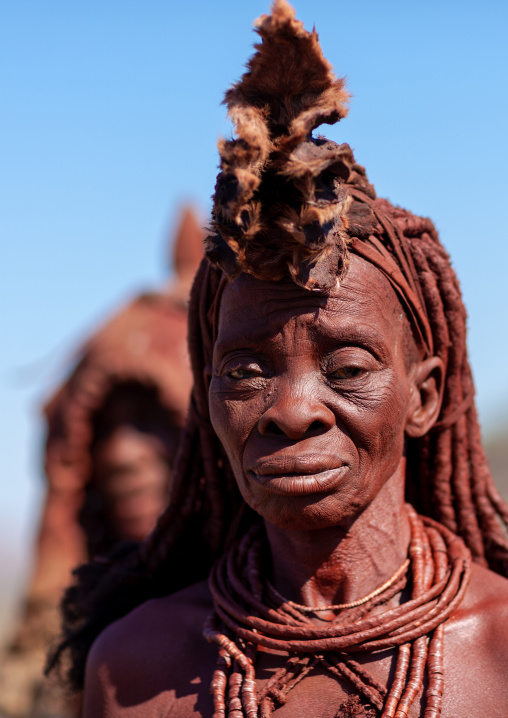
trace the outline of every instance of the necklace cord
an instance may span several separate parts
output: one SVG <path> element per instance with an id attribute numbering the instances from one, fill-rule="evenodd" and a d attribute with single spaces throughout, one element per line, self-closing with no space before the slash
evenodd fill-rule
<path id="1" fill-rule="evenodd" d="M 390 578 L 381 585 L 364 597 L 348 603 L 337 604 L 324 606 L 310 606 L 299 604 L 282 596 L 275 588 L 270 581 L 266 580 L 267 589 L 278 599 L 284 604 L 288 604 L 300 611 L 306 613 L 318 613 L 324 611 L 335 611 L 344 610 L 360 606 L 377 596 L 390 587 L 406 571 L 410 564 L 410 560 L 406 559 L 403 563 Z"/>
<path id="2" fill-rule="evenodd" d="M 471 556 L 463 541 L 443 526 L 428 518 L 418 516 L 411 506 L 407 505 L 411 529 L 409 557 L 390 579 L 362 599 L 350 603 L 324 607 L 301 606 L 282 597 L 273 587 L 262 581 L 260 529 L 250 531 L 214 565 L 208 582 L 215 607 L 203 630 L 205 638 L 219 647 L 219 656 L 211 687 L 214 703 L 214 718 L 269 718 L 275 707 L 284 703 L 289 692 L 311 671 L 320 668 L 341 681 L 345 681 L 384 718 L 407 718 L 408 712 L 422 688 L 426 672 L 424 718 L 440 718 L 443 689 L 443 624 L 462 600 L 469 581 Z M 396 648 L 397 655 L 391 684 L 387 687 L 376 681 L 367 668 L 353 659 L 354 653 L 369 653 Z M 274 649 L 290 656 L 257 694 L 255 678 L 255 656 L 258 648 Z M 391 599 L 405 584 L 411 574 L 411 598 L 398 606 L 372 614 L 372 609 Z M 345 614 L 326 626 L 315 625 L 307 614 L 317 610 L 345 611 Z"/>

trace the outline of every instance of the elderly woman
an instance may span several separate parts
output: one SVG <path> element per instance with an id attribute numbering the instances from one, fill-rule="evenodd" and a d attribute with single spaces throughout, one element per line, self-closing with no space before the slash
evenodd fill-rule
<path id="1" fill-rule="evenodd" d="M 82 685 L 85 659 L 95 638 L 109 623 L 89 652 L 85 683 L 85 717 L 281 716 L 488 717 L 506 716 L 508 612 L 507 546 L 503 525 L 508 514 L 493 485 L 481 445 L 465 342 L 465 315 L 458 284 L 432 223 L 379 199 L 348 147 L 311 136 L 315 127 L 343 118 L 348 95 L 323 57 L 315 33 L 307 33 L 284 0 L 276 1 L 271 15 L 257 22 L 262 40 L 242 80 L 225 95 L 238 137 L 220 143 L 221 167 L 214 198 L 213 227 L 191 297 L 189 335 L 194 381 L 193 398 L 176 466 L 171 503 L 150 539 L 121 563 L 86 566 L 66 602 L 67 640 L 73 662 L 70 676 L 75 686 Z"/>

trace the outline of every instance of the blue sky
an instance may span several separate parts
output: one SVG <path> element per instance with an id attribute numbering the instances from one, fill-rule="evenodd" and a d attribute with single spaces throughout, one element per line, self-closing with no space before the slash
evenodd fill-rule
<path id="1" fill-rule="evenodd" d="M 160 284 L 168 275 L 166 239 L 180 203 L 192 199 L 206 216 L 216 174 L 216 138 L 230 130 L 221 101 L 225 89 L 240 76 L 254 41 L 251 21 L 270 8 L 266 0 L 171 1 L 151 0 L 21 1 L 2 4 L 0 11 L 0 327 L 2 342 L 0 373 L 0 427 L 2 466 L 0 489 L 0 540 L 24 570 L 42 489 L 40 405 L 65 372 L 77 342 L 133 292 Z M 399 0 L 299 0 L 296 14 L 309 27 L 316 25 L 325 53 L 339 75 L 346 75 L 353 98 L 349 117 L 327 133 L 333 139 L 350 142 L 379 194 L 434 220 L 461 280 L 470 319 L 470 347 L 482 420 L 491 427 L 508 412 L 507 329 L 508 284 L 507 117 L 508 4 L 500 0 L 403 2 Z M 11 531 L 10 546 L 2 536 Z"/>

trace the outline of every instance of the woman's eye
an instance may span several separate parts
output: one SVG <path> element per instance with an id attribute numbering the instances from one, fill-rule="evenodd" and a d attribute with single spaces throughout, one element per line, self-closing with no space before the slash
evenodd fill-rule
<path id="1" fill-rule="evenodd" d="M 332 379 L 351 379 L 358 378 L 366 373 L 366 371 L 364 368 L 353 366 L 347 366 L 334 370 L 331 374 Z"/>
<path id="2" fill-rule="evenodd" d="M 248 379 L 259 375 L 259 371 L 253 368 L 245 367 L 240 367 L 233 369 L 226 372 L 227 376 L 237 380 Z"/>

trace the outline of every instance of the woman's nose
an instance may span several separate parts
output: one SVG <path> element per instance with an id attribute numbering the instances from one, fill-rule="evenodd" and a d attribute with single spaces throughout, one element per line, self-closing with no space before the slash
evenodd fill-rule
<path id="1" fill-rule="evenodd" d="M 283 435 L 292 440 L 298 440 L 323 433 L 332 427 L 335 423 L 335 417 L 332 411 L 321 401 L 319 396 L 321 387 L 316 385 L 311 379 L 294 382 L 287 379 L 274 388 L 274 397 L 269 407 L 258 420 L 258 429 L 261 435 L 268 436 Z"/>

